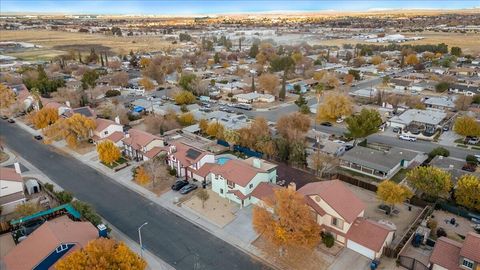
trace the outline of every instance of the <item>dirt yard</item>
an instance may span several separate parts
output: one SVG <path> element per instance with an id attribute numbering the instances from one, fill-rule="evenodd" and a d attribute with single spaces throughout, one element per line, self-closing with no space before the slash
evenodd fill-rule
<path id="1" fill-rule="evenodd" d="M 27 42 L 42 46 L 42 48 L 29 49 L 7 54 L 16 57 L 26 60 L 45 59 L 52 58 L 59 55 L 64 54 L 70 50 L 79 50 L 83 53 L 88 53 L 92 47 L 100 51 L 106 51 L 112 54 L 128 54 L 130 50 L 141 51 L 167 50 L 175 47 L 171 43 L 158 37 L 148 36 L 124 37 L 116 37 L 99 34 L 93 34 L 75 33 L 44 30 L 17 30 L 15 31 L 2 31 L 0 37 L 0 41 L 12 41 Z"/>
<path id="2" fill-rule="evenodd" d="M 176 177 L 169 174 L 166 164 L 161 166 L 160 174 L 158 178 L 157 183 L 150 182 L 142 186 L 153 192 L 158 196 L 159 196 L 166 192 L 170 190 L 172 185 L 176 180 Z"/>
<path id="3" fill-rule="evenodd" d="M 462 236 L 466 236 L 470 232 L 475 232 L 472 226 L 474 223 L 467 219 L 457 215 L 444 211 L 437 210 L 433 212 L 434 218 L 437 222 L 437 228 L 441 228 L 445 229 L 448 238 L 458 241 L 463 242 Z M 449 221 L 454 217 L 458 226 L 450 224 Z"/>
<path id="4" fill-rule="evenodd" d="M 238 205 L 223 198 L 218 195 L 209 189 L 206 189 L 209 195 L 209 199 L 205 203 L 204 207 L 202 207 L 202 201 L 196 196 L 192 196 L 189 200 L 185 201 L 182 205 L 187 207 L 191 209 L 207 219 L 211 222 L 222 228 L 229 223 L 235 219 L 235 213 L 238 209 Z"/>

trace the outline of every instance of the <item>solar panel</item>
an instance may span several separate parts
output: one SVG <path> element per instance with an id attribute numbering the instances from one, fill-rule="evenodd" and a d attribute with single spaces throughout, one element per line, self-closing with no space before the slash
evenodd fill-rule
<path id="1" fill-rule="evenodd" d="M 200 154 L 201 156 L 201 152 L 198 151 L 193 149 L 188 149 L 186 153 L 186 156 L 191 159 L 196 159 Z"/>
<path id="2" fill-rule="evenodd" d="M 87 117 L 91 117 L 92 115 L 91 111 L 88 108 L 84 107 L 80 107 L 82 108 L 78 108 L 74 109 L 74 112 L 77 113 L 81 114 Z"/>

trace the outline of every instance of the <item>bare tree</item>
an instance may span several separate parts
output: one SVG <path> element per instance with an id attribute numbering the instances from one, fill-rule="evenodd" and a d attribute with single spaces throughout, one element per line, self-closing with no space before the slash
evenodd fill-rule
<path id="1" fill-rule="evenodd" d="M 335 157 L 324 154 L 317 150 L 317 151 L 312 154 L 312 166 L 315 171 L 316 175 L 319 175 L 321 178 L 325 172 L 329 171 L 339 165 L 339 160 Z"/>

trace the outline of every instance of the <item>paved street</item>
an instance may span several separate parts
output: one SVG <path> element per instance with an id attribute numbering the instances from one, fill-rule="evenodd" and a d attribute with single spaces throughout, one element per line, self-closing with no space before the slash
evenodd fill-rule
<path id="1" fill-rule="evenodd" d="M 31 135 L 16 125 L 9 124 L 4 121 L 0 121 L 0 133 L 2 140 L 14 151 L 40 169 L 50 178 L 65 189 L 73 192 L 75 197 L 92 204 L 103 217 L 132 239 L 138 240 L 137 227 L 147 220 L 149 224 L 142 229 L 143 242 L 147 249 L 177 269 L 269 269 L 241 251 L 228 244 L 134 192 L 119 184 L 112 179 L 81 163 L 68 155 L 59 152 L 51 146 L 45 145 L 34 140 Z"/>

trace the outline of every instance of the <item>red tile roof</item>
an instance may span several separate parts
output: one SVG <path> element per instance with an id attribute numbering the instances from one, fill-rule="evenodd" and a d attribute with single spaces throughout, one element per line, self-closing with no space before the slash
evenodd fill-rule
<path id="1" fill-rule="evenodd" d="M 353 223 L 348 231 L 347 235 L 347 239 L 351 240 L 359 244 L 377 252 L 380 252 L 383 245 L 388 235 L 393 229 L 390 228 L 375 221 L 359 217 Z"/>
<path id="2" fill-rule="evenodd" d="M 77 222 L 61 220 L 57 221 L 53 220 L 51 221 L 47 221 L 36 230 L 26 239 L 20 243 L 14 248 L 3 258 L 7 269 L 31 269 L 33 268 L 44 259 L 62 243 L 75 243 L 74 249 L 85 246 L 89 241 L 98 238 L 98 230 L 89 222 Z"/>
<path id="3" fill-rule="evenodd" d="M 190 146 L 181 142 L 175 142 L 170 146 L 175 147 L 175 150 L 171 155 L 175 157 L 176 160 L 180 161 L 183 167 L 187 167 L 198 162 L 201 158 L 210 153 L 206 151 Z M 187 153 L 190 149 L 194 150 L 200 153 L 196 158 L 192 158 L 188 157 Z"/>
<path id="4" fill-rule="evenodd" d="M 325 210 L 320 207 L 310 196 L 304 196 L 305 203 L 314 209 L 320 216 L 324 216 L 326 214 Z"/>
<path id="5" fill-rule="evenodd" d="M 460 270 L 459 261 L 460 251 L 462 247 L 462 244 L 458 242 L 445 237 L 440 237 L 436 242 L 432 253 L 430 258 L 430 262 L 438 265 L 450 270 Z"/>
<path id="6" fill-rule="evenodd" d="M 153 147 L 153 148 L 145 153 L 145 156 L 151 159 L 157 156 L 160 152 L 165 151 L 166 153 L 166 148 L 164 147 Z"/>
<path id="7" fill-rule="evenodd" d="M 276 189 L 281 188 L 281 187 L 275 184 L 268 182 L 261 182 L 251 193 L 252 196 L 260 200 L 262 200 L 265 198 L 273 197 Z"/>
<path id="8" fill-rule="evenodd" d="M 244 200 L 244 199 L 248 198 L 248 195 L 244 195 L 241 191 L 237 190 L 230 190 L 226 193 L 231 193 L 238 197 L 240 200 Z"/>
<path id="9" fill-rule="evenodd" d="M 480 235 L 472 232 L 468 233 L 462 247 L 460 251 L 460 256 L 464 257 L 478 263 L 480 263 Z"/>
<path id="10" fill-rule="evenodd" d="M 115 132 L 114 132 L 105 138 L 106 139 L 110 140 L 116 143 L 117 142 L 123 139 L 125 135 L 124 134 L 123 132 L 117 131 Z"/>
<path id="11" fill-rule="evenodd" d="M 205 178 L 215 166 L 219 165 L 215 163 L 205 163 L 204 165 L 197 170 L 191 170 L 197 175 Z M 189 167 L 188 169 L 190 170 L 191 168 Z"/>
<path id="12" fill-rule="evenodd" d="M 309 183 L 298 190 L 298 192 L 306 196 L 317 195 L 331 207 L 342 217 L 349 223 L 351 223 L 359 216 L 361 212 L 365 210 L 365 205 L 348 187 L 339 180 L 331 180 L 329 181 L 324 181 Z"/>
<path id="13" fill-rule="evenodd" d="M 100 132 L 107 128 L 108 126 L 116 124 L 114 121 L 106 119 L 101 118 L 97 118 L 96 120 L 95 118 L 96 126 L 95 131 L 98 132 Z"/>
<path id="14" fill-rule="evenodd" d="M 123 140 L 124 143 L 131 146 L 133 148 L 137 150 L 141 149 L 141 148 L 146 146 L 151 142 L 154 140 L 161 140 L 160 138 L 152 134 L 136 129 L 131 129 L 128 131 L 129 137 L 127 138 L 126 136 Z"/>
<path id="15" fill-rule="evenodd" d="M 217 166 L 212 169 L 212 173 L 220 175 L 226 179 L 239 185 L 243 187 L 247 186 L 250 181 L 259 173 L 265 172 L 252 166 L 250 166 L 244 162 L 237 160 L 228 160 L 225 164 Z"/>
<path id="16" fill-rule="evenodd" d="M 23 182 L 23 180 L 20 174 L 17 173 L 14 168 L 0 167 L 0 180 L 14 181 L 19 182 Z"/>

